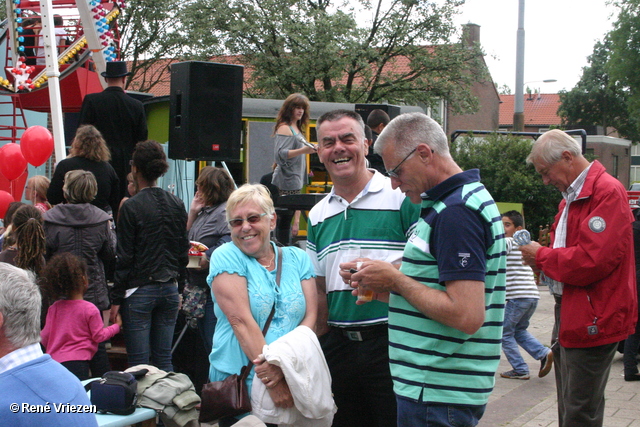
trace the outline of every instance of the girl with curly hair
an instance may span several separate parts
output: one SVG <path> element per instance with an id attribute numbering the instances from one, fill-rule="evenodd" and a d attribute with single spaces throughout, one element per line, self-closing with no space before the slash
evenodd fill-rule
<path id="1" fill-rule="evenodd" d="M 58 300 L 48 309 L 45 326 L 41 333 L 41 343 L 52 358 L 60 363 L 81 380 L 90 379 L 89 362 L 96 352 L 99 343 L 109 339 L 120 332 L 121 320 L 118 315 L 115 324 L 104 327 L 101 313 L 95 305 L 82 299 L 88 287 L 87 268 L 86 263 L 83 259 L 64 251 L 52 257 L 48 263 L 43 273 L 43 283 L 49 294 Z"/>

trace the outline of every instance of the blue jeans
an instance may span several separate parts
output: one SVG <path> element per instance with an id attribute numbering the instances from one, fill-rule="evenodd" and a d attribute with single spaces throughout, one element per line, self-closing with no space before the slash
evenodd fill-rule
<path id="1" fill-rule="evenodd" d="M 431 404 L 418 402 L 398 396 L 397 400 L 398 418 L 397 427 L 413 427 L 417 426 L 432 427 L 472 427 L 477 425 L 486 408 L 486 405 L 476 406 L 465 406 L 441 404 Z"/>
<path id="2" fill-rule="evenodd" d="M 516 372 L 521 373 L 529 373 L 529 368 L 520 353 L 518 346 L 519 345 L 536 360 L 542 360 L 548 353 L 550 349 L 544 346 L 532 335 L 527 330 L 531 316 L 533 315 L 537 307 L 538 299 L 531 298 L 507 299 L 505 309 L 502 342 L 502 348 L 508 361 Z"/>
<path id="3" fill-rule="evenodd" d="M 165 371 L 173 371 L 171 352 L 174 330 L 178 314 L 179 300 L 177 283 L 172 280 L 166 283 L 154 283 L 139 287 L 134 293 L 124 300 L 121 309 L 123 321 L 123 326 L 129 366 L 134 366 L 140 364 L 151 364 Z"/>

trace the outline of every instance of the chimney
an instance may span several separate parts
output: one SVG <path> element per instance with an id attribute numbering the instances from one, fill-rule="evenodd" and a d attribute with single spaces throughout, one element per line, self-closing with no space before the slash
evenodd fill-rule
<path id="1" fill-rule="evenodd" d="M 463 25 L 463 44 L 470 47 L 477 43 L 480 43 L 480 26 L 472 23 L 467 24 Z"/>

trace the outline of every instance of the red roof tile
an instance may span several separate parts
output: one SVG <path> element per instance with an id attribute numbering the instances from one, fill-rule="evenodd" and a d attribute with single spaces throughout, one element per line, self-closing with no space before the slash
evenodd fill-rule
<path id="1" fill-rule="evenodd" d="M 536 126 L 561 125 L 561 118 L 557 115 L 557 111 L 561 104 L 558 94 L 531 94 L 531 96 L 525 93 L 524 96 L 524 126 Z M 500 95 L 500 102 L 499 125 L 504 126 L 513 125 L 513 120 L 515 95 Z"/>
<path id="2" fill-rule="evenodd" d="M 164 96 L 170 94 L 170 65 L 181 61 L 174 59 L 164 59 L 152 64 L 146 72 L 150 79 L 158 79 L 158 83 L 149 90 L 144 91 L 157 96 Z M 213 57 L 207 62 L 230 64 L 239 65 L 240 63 L 237 56 L 230 55 Z M 143 74 L 136 74 L 128 89 L 135 91 L 140 91 L 141 86 L 145 84 L 144 80 L 146 76 Z M 245 90 L 247 79 L 248 67 L 245 67 Z M 131 70 L 131 63 L 129 62 L 128 66 Z"/>
<path id="3" fill-rule="evenodd" d="M 169 65 L 180 61 L 173 59 L 166 59 L 157 62 L 150 67 L 146 74 L 153 80 L 157 79 L 160 81 L 147 91 L 155 96 L 170 95 L 170 76 Z M 383 74 L 408 75 L 411 73 L 410 62 L 410 58 L 403 56 L 395 57 L 383 66 Z M 212 57 L 209 62 L 229 64 L 237 64 L 241 65 L 241 55 L 223 55 Z M 144 84 L 145 74 L 136 74 L 128 89 L 133 90 L 140 90 Z M 245 91 L 251 79 L 251 68 L 245 66 L 244 85 Z M 345 73 L 339 81 L 340 84 L 344 84 L 348 81 Z M 433 53 L 435 52 L 435 46 L 421 46 Z M 362 83 L 362 76 L 356 76 L 354 83 Z M 319 90 L 322 90 L 322 82 L 317 81 L 316 85 Z M 129 69 L 132 67 L 129 62 Z"/>

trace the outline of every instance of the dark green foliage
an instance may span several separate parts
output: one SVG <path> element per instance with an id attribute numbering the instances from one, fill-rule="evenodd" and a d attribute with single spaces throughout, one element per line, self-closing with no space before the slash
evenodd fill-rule
<path id="1" fill-rule="evenodd" d="M 526 227 L 531 233 L 533 238 L 537 238 L 539 226 L 544 226 L 552 223 L 562 196 L 555 187 L 543 185 L 541 178 L 532 165 L 526 165 L 526 158 L 530 152 L 532 140 L 511 136 L 493 134 L 482 138 L 460 137 L 452 144 L 451 151 L 453 157 L 460 167 L 465 170 L 476 168 L 480 169 L 481 180 L 497 202 L 522 203 L 523 207 Z"/>
<path id="2" fill-rule="evenodd" d="M 624 0 L 613 3 L 619 8 L 619 13 L 613 29 L 607 36 L 611 48 L 609 59 L 606 65 L 606 69 L 611 76 L 612 84 L 626 93 L 627 114 L 629 120 L 638 118 L 640 114 L 640 74 L 638 70 L 640 66 L 640 0 Z M 640 140 L 637 122 L 634 121 L 635 135 L 632 139 L 636 142 Z"/>
<path id="3" fill-rule="evenodd" d="M 596 42 L 593 53 L 589 58 L 589 65 L 584 67 L 581 79 L 572 90 L 560 92 L 561 106 L 558 113 L 566 127 L 581 127 L 598 126 L 614 128 L 620 136 L 636 143 L 640 141 L 640 74 L 638 70 L 640 66 L 640 0 L 622 0 L 610 2 L 620 10 L 612 29 L 601 42 Z M 610 133 L 612 129 L 606 129 Z"/>
<path id="4" fill-rule="evenodd" d="M 302 92 L 314 101 L 361 103 L 384 103 L 431 106 L 443 99 L 450 101 L 450 108 L 459 113 L 477 111 L 477 100 L 469 90 L 474 82 L 489 80 L 479 46 L 466 46 L 458 40 L 460 31 L 453 23 L 452 16 L 459 12 L 462 0 L 445 0 L 438 2 L 422 0 L 352 0 L 189 0 L 175 5 L 177 19 L 173 26 L 184 38 L 183 55 L 192 59 L 206 59 L 221 53 L 232 55 L 250 70 L 250 79 L 245 87 L 245 97 L 282 99 L 294 92 Z"/>
<path id="5" fill-rule="evenodd" d="M 572 90 L 559 92 L 561 103 L 558 114 L 562 119 L 565 128 L 588 128 L 592 126 L 601 126 L 605 129 L 612 128 L 617 131 L 620 136 L 635 141 L 640 141 L 640 134 L 639 123 L 635 115 L 629 113 L 629 92 L 623 88 L 622 84 L 611 77 L 609 71 L 611 64 L 609 60 L 612 45 L 610 41 L 596 43 L 593 54 L 589 56 L 589 66 L 583 68 L 583 73 L 580 80 Z"/>

